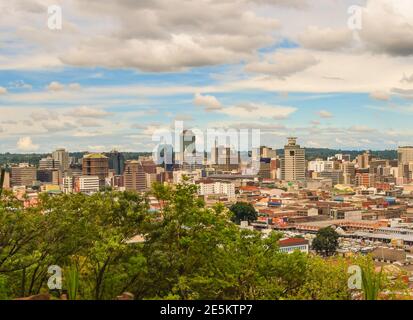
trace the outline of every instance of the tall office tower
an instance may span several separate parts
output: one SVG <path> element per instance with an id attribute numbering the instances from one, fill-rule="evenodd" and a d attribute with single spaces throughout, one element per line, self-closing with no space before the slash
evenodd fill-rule
<path id="1" fill-rule="evenodd" d="M 217 170 L 227 171 L 238 170 L 241 162 L 240 156 L 240 152 L 238 152 L 230 147 L 224 146 L 219 146 L 215 145 L 211 150 L 211 163 L 213 167 Z"/>
<path id="2" fill-rule="evenodd" d="M 113 170 L 115 175 L 122 175 L 124 170 L 125 160 L 124 155 L 121 153 L 115 150 L 112 151 L 104 155 L 108 157 L 109 169 Z"/>
<path id="3" fill-rule="evenodd" d="M 406 182 L 412 180 L 412 172 L 411 168 L 413 164 L 413 147 L 411 146 L 406 146 L 404 147 L 399 147 L 398 150 L 398 177 L 402 178 L 406 180 Z"/>
<path id="4" fill-rule="evenodd" d="M 138 160 L 130 160 L 125 162 L 125 168 L 123 176 L 124 185 L 126 190 L 133 191 L 146 191 L 146 174 L 143 167 L 142 162 Z"/>
<path id="5" fill-rule="evenodd" d="M 357 163 L 360 169 L 364 169 L 369 168 L 370 163 L 372 159 L 372 157 L 369 151 L 367 151 L 361 155 L 357 156 Z"/>
<path id="6" fill-rule="evenodd" d="M 83 157 L 82 164 L 82 174 L 85 176 L 99 176 L 99 181 L 100 187 L 105 187 L 105 180 L 108 176 L 109 170 L 108 158 L 102 154 L 94 153 L 92 154 L 88 154 Z"/>
<path id="7" fill-rule="evenodd" d="M 304 181 L 306 176 L 305 159 L 305 149 L 300 147 L 301 146 L 296 144 L 297 138 L 293 137 L 288 138 L 288 144 L 284 148 L 284 155 L 282 163 L 282 179 L 288 181 Z"/>
<path id="8" fill-rule="evenodd" d="M 262 179 L 271 179 L 271 158 L 261 158 L 260 161 L 260 167 L 258 173 L 258 177 Z"/>
<path id="9" fill-rule="evenodd" d="M 49 156 L 49 157 L 41 159 L 39 162 L 39 170 L 49 170 L 51 169 L 58 170 L 62 169 L 62 165 L 60 160 L 57 160 L 52 157 Z"/>
<path id="10" fill-rule="evenodd" d="M 154 162 L 158 165 L 162 165 L 166 171 L 173 171 L 174 166 L 175 162 L 175 156 L 174 152 L 173 145 L 169 144 L 162 144 L 160 145 L 159 145 L 155 153 L 153 158 Z"/>
<path id="11" fill-rule="evenodd" d="M 342 169 L 344 177 L 344 184 L 354 184 L 355 174 L 356 176 L 355 164 L 351 162 L 344 162 L 342 165 Z"/>
<path id="12" fill-rule="evenodd" d="M 34 181 L 36 181 L 36 176 L 37 172 L 36 167 L 30 166 L 30 165 L 26 163 L 22 163 L 17 166 L 12 167 L 11 170 L 11 180 L 12 186 L 32 186 Z"/>
<path id="13" fill-rule="evenodd" d="M 268 158 L 272 159 L 276 158 L 277 154 L 276 155 L 276 150 L 274 150 L 271 148 L 265 146 L 261 146 L 260 149 L 260 157 L 263 158 Z"/>
<path id="14" fill-rule="evenodd" d="M 184 130 L 180 137 L 180 163 L 181 167 L 185 170 L 192 170 L 203 167 L 202 166 L 204 158 L 203 151 L 202 154 L 200 149 L 197 154 L 196 145 L 196 137 L 194 133 L 190 130 Z"/>
<path id="15" fill-rule="evenodd" d="M 69 158 L 69 153 L 64 149 L 58 149 L 52 153 L 52 157 L 55 161 L 59 161 L 61 165 L 61 169 L 64 171 L 68 169 L 70 165 Z"/>

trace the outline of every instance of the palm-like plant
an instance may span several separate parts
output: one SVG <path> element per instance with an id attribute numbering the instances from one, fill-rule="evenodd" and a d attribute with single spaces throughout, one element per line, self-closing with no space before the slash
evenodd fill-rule
<path id="1" fill-rule="evenodd" d="M 375 272 L 374 268 L 369 267 L 365 267 L 363 268 L 362 269 L 362 288 L 364 299 L 365 300 L 378 300 L 379 295 L 382 285 L 382 268 L 379 273 Z"/>
<path id="2" fill-rule="evenodd" d="M 79 287 L 79 271 L 77 267 L 72 265 L 73 266 L 70 266 L 66 272 L 65 281 L 66 279 L 66 285 L 68 293 L 68 299 L 71 300 L 76 300 L 78 295 Z"/>

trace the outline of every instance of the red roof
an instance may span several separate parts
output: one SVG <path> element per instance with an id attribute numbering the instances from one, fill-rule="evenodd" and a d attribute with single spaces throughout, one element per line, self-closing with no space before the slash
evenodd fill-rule
<path id="1" fill-rule="evenodd" d="M 245 191 L 257 191 L 261 190 L 257 187 L 253 186 L 244 186 L 240 187 L 240 190 Z"/>
<path id="2" fill-rule="evenodd" d="M 308 245 L 309 243 L 309 241 L 305 239 L 301 238 L 291 238 L 287 239 L 281 240 L 279 242 L 279 246 L 282 247 L 286 247 L 302 245 Z"/>

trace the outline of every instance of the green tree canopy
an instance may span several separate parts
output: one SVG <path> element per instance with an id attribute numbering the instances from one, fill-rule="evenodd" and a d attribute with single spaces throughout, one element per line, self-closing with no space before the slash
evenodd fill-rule
<path id="1" fill-rule="evenodd" d="M 320 254 L 324 256 L 330 256 L 334 254 L 335 254 L 339 244 L 338 243 L 339 236 L 337 232 L 332 228 L 330 227 L 326 227 L 328 228 L 323 228 L 318 231 L 316 237 L 313 241 L 312 246 L 315 251 Z"/>
<path id="2" fill-rule="evenodd" d="M 240 224 L 241 221 L 247 221 L 251 222 L 256 220 L 258 216 L 258 215 L 255 209 L 252 204 L 243 202 L 237 202 L 230 207 L 230 211 L 233 213 L 232 219 L 235 223 Z"/>

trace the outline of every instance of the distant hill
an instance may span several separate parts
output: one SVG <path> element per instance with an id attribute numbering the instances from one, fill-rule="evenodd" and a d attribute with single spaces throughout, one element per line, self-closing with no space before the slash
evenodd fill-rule
<path id="1" fill-rule="evenodd" d="M 15 163 L 21 163 L 25 162 L 33 165 L 37 165 L 40 159 L 44 158 L 51 155 L 51 153 L 39 153 L 23 154 L 5 153 L 0 155 L 0 165 Z M 124 155 L 126 160 L 136 159 L 140 156 L 144 156 L 151 155 L 151 153 L 146 152 L 125 152 Z M 74 153 L 69 153 L 70 157 L 81 158 L 87 152 L 76 152 Z"/>
<path id="2" fill-rule="evenodd" d="M 354 150 L 328 149 L 326 148 L 305 148 L 306 152 L 306 160 L 313 160 L 319 158 L 326 159 L 326 158 L 335 156 L 337 154 L 350 154 L 352 160 L 366 151 Z M 369 150 L 373 157 L 388 160 L 392 160 L 397 159 L 397 150 L 385 150 L 375 151 Z M 278 155 L 283 155 L 284 151 L 283 149 L 278 149 L 277 152 Z"/>

